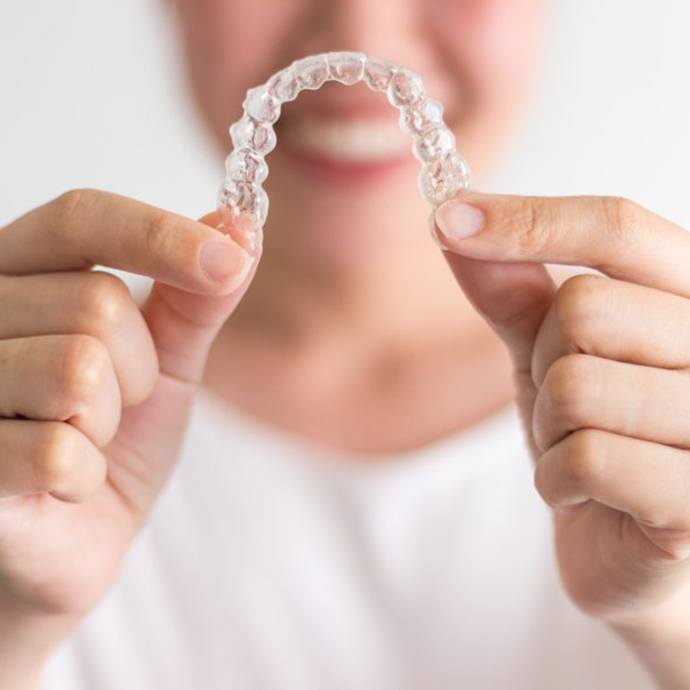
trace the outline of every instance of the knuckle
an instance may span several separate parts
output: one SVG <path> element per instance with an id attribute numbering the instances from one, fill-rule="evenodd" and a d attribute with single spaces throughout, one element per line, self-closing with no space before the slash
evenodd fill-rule
<path id="1" fill-rule="evenodd" d="M 97 338 L 86 335 L 70 336 L 65 344 L 60 363 L 61 388 L 65 397 L 69 399 L 75 406 L 92 401 L 100 390 L 106 377 L 109 365 L 109 355 L 106 348 Z"/>
<path id="2" fill-rule="evenodd" d="M 635 239 L 638 235 L 638 231 L 642 225 L 645 213 L 643 208 L 635 202 L 627 198 L 618 196 L 610 196 L 608 197 L 602 197 L 603 213 L 607 227 L 617 240 L 628 242 Z"/>
<path id="3" fill-rule="evenodd" d="M 601 315 L 606 313 L 607 304 L 610 299 L 610 281 L 604 277 L 592 274 L 581 274 L 569 278 L 562 284 L 557 293 L 554 304 L 555 315 L 560 329 L 568 341 L 578 343 L 583 336 L 587 336 L 596 324 Z"/>
<path id="4" fill-rule="evenodd" d="M 154 256 L 169 255 L 175 234 L 176 222 L 174 216 L 162 210 L 153 209 L 147 219 L 143 236 L 143 240 L 146 252 Z"/>
<path id="5" fill-rule="evenodd" d="M 576 487 L 581 491 L 587 492 L 593 490 L 605 471 L 605 440 L 602 433 L 594 429 L 582 429 L 572 433 L 557 445 L 540 457 L 536 464 L 533 476 L 533 484 L 542 499 L 550 506 L 555 506 L 562 502 L 562 486 Z"/>
<path id="6" fill-rule="evenodd" d="M 65 491 L 72 480 L 77 464 L 77 436 L 78 432 L 69 424 L 58 422 L 46 422 L 41 425 L 41 430 L 36 434 L 35 441 L 36 446 L 35 455 L 35 469 L 38 486 L 46 491 Z"/>
<path id="7" fill-rule="evenodd" d="M 140 362 L 139 374 L 130 388 L 123 392 L 123 406 L 126 407 L 137 405 L 143 402 L 149 398 L 155 389 L 160 377 L 160 367 L 157 353 L 153 350 L 149 356 L 143 356 Z"/>
<path id="8" fill-rule="evenodd" d="M 93 205 L 99 193 L 91 189 L 81 188 L 69 190 L 63 193 L 54 200 L 52 204 L 55 225 L 55 229 L 63 232 L 74 225 L 74 221 L 83 215 L 84 209 Z"/>
<path id="9" fill-rule="evenodd" d="M 112 411 L 104 420 L 100 428 L 96 431 L 91 431 L 90 439 L 94 446 L 99 449 L 103 449 L 114 439 L 118 432 L 122 418 L 122 414 L 121 407 L 118 405 L 117 409 Z"/>
<path id="10" fill-rule="evenodd" d="M 519 247 L 537 253 L 549 245 L 553 224 L 552 219 L 546 218 L 546 209 L 536 201 L 529 198 L 519 198 L 511 205 L 510 218 L 506 220 L 514 230 L 513 236 Z"/>
<path id="11" fill-rule="evenodd" d="M 587 355 L 579 354 L 570 354 L 561 357 L 554 362 L 547 372 L 543 385 L 546 389 L 549 412 L 570 427 L 576 427 L 586 423 L 596 392 L 596 384 L 598 377 L 597 368 L 593 359 Z"/>
<path id="12" fill-rule="evenodd" d="M 108 333 L 118 327 L 124 320 L 130 308 L 132 299 L 129 290 L 123 281 L 111 274 L 103 271 L 95 271 L 85 275 L 86 280 L 77 298 L 77 308 L 81 319 L 86 327 L 93 329 L 100 334 Z"/>
<path id="13" fill-rule="evenodd" d="M 565 440 L 565 447 L 564 470 L 570 480 L 585 488 L 591 487 L 598 482 L 605 472 L 605 458 L 603 434 L 596 429 L 582 429 L 574 432 Z"/>

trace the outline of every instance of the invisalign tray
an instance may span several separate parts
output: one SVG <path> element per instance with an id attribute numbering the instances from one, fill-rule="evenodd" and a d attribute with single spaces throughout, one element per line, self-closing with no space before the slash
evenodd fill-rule
<path id="1" fill-rule="evenodd" d="M 218 209 L 223 226 L 228 230 L 242 217 L 242 229 L 252 254 L 256 254 L 262 243 L 264 226 L 268 213 L 269 199 L 262 185 L 268 174 L 265 156 L 275 148 L 277 141 L 273 126 L 280 116 L 282 103 L 293 101 L 302 90 L 315 90 L 330 81 L 351 85 L 364 81 L 371 90 L 387 92 L 388 101 L 400 111 L 400 128 L 412 135 L 414 155 L 422 164 L 419 180 L 420 193 L 434 208 L 470 185 L 468 165 L 455 149 L 455 137 L 443 121 L 443 105 L 426 96 L 421 76 L 412 71 L 358 52 L 332 52 L 306 57 L 277 72 L 262 85 L 248 90 L 243 106 L 243 116 L 229 128 L 234 149 L 225 160 L 226 175 L 218 197 Z"/>

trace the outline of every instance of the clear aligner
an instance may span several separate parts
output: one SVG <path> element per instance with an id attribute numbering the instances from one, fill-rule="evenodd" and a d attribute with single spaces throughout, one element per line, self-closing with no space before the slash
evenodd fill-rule
<path id="1" fill-rule="evenodd" d="M 280 117 L 282 103 L 294 100 L 302 90 L 317 90 L 326 82 L 333 81 L 348 85 L 364 82 L 371 90 L 386 92 L 389 102 L 400 111 L 400 128 L 411 135 L 413 142 L 413 153 L 422 166 L 419 178 L 419 190 L 433 209 L 470 185 L 468 165 L 456 151 L 454 135 L 443 122 L 443 106 L 426 95 L 421 77 L 414 72 L 377 58 L 354 52 L 334 52 L 305 57 L 274 74 L 264 84 L 249 90 L 243 103 L 244 113 L 230 128 L 233 149 L 225 163 L 226 175 L 218 198 L 218 208 L 223 225 L 228 230 L 241 218 L 243 234 L 251 254 L 255 255 L 262 242 L 264 225 L 268 214 L 269 200 L 262 186 L 269 172 L 264 158 L 276 147 L 276 136 L 273 126 Z M 433 223 L 429 223 L 433 234 Z"/>

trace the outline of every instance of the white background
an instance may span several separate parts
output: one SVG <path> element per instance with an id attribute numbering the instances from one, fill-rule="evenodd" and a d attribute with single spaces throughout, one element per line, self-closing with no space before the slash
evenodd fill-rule
<path id="1" fill-rule="evenodd" d="M 184 69 L 177 52 L 174 32 L 160 0 L 30 0 L 4 3 L 0 15 L 0 226 L 24 211 L 71 187 L 86 186 L 109 189 L 196 217 L 212 209 L 222 166 L 199 124 L 185 88 Z M 538 89 L 522 129 L 501 170 L 490 184 L 491 190 L 543 194 L 604 193 L 627 195 L 690 228 L 690 135 L 690 48 L 688 41 L 690 2 L 683 0 L 552 0 L 548 45 Z"/>

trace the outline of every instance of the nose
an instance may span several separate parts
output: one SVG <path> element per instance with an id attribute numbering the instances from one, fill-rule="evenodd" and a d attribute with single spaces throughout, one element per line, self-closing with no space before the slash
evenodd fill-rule
<path id="1" fill-rule="evenodd" d="M 420 4 L 431 0 L 315 0 L 320 16 L 315 24 L 318 28 L 308 42 L 310 52 L 319 52 L 333 50 L 356 50 L 387 59 L 398 64 L 407 65 L 423 72 L 429 66 L 434 52 L 423 18 L 423 14 Z"/>

